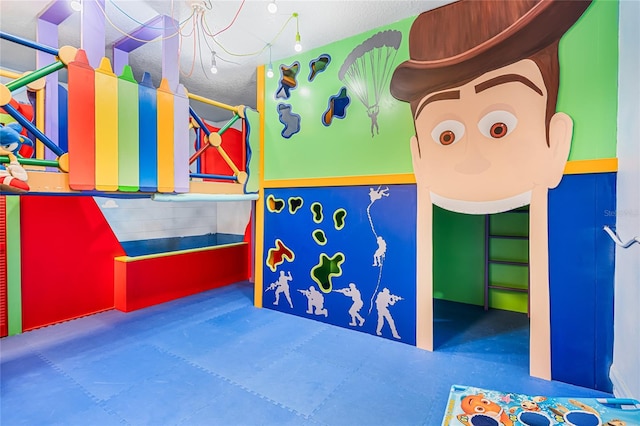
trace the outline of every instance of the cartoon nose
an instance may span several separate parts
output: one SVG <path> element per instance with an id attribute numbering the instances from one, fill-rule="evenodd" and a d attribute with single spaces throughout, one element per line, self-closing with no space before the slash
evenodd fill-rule
<path id="1" fill-rule="evenodd" d="M 487 170 L 491 166 L 491 162 L 482 155 L 477 149 L 473 147 L 471 143 L 462 161 L 455 165 L 454 169 L 458 172 L 462 174 L 471 175 L 476 175 L 481 173 Z"/>

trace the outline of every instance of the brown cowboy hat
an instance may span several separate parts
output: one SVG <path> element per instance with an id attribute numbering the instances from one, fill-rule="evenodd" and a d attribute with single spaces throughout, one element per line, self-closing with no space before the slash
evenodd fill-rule
<path id="1" fill-rule="evenodd" d="M 409 36 L 410 60 L 404 62 L 396 68 L 391 81 L 391 94 L 397 99 L 410 102 L 420 99 L 428 93 L 454 86 L 456 82 L 467 81 L 488 71 L 508 65 L 531 55 L 558 41 L 564 34 L 580 17 L 590 4 L 590 0 L 462 0 L 420 14 L 412 25 Z"/>

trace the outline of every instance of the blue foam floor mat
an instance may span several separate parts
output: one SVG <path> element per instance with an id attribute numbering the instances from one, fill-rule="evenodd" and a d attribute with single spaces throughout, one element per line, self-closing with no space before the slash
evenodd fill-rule
<path id="1" fill-rule="evenodd" d="M 435 352 L 427 352 L 408 345 L 266 309 L 257 309 L 252 306 L 253 286 L 243 282 L 131 313 L 111 311 L 0 339 L 0 422 L 3 426 L 22 425 L 335 425 L 439 425 L 444 415 L 451 386 L 457 383 L 521 393 L 581 397 L 603 397 L 609 394 L 554 381 L 539 380 L 528 375 L 528 320 L 524 315 L 494 311 L 479 315 L 476 307 L 435 301 Z"/>

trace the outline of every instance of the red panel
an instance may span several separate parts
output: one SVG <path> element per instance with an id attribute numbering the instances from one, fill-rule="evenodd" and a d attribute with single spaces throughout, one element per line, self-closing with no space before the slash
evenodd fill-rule
<path id="1" fill-rule="evenodd" d="M 0 337 L 4 337 L 8 335 L 8 310 L 7 287 L 7 276 L 6 253 L 6 196 L 0 196 Z"/>
<path id="2" fill-rule="evenodd" d="M 21 234 L 23 327 L 24 331 L 83 316 L 112 308 L 114 304 L 113 284 L 114 280 L 113 258 L 125 254 L 103 215 L 92 197 L 70 196 L 23 196 L 21 200 Z"/>
<path id="3" fill-rule="evenodd" d="M 115 261 L 115 308 L 127 312 L 165 302 L 236 282 L 248 279 L 249 272 L 246 260 L 248 249 L 247 244 L 168 256 L 157 257 L 127 262 Z"/>
<path id="4" fill-rule="evenodd" d="M 242 132 L 232 128 L 223 133 L 221 146 L 241 172 L 245 170 L 244 143 Z M 201 169 L 202 173 L 223 175 L 228 176 L 233 176 L 233 171 L 214 147 L 209 147 L 201 156 Z M 210 131 L 215 132 L 220 129 L 205 123 Z M 204 132 L 201 131 L 201 140 L 204 140 Z"/>
<path id="5" fill-rule="evenodd" d="M 70 123 L 68 127 L 69 175 L 69 186 L 76 190 L 91 190 L 95 188 L 95 81 L 94 70 L 88 63 L 85 51 L 80 48 L 74 61 L 68 65 L 68 115 Z"/>

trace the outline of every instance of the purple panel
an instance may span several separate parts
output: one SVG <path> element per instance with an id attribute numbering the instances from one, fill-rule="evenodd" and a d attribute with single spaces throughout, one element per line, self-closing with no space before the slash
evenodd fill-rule
<path id="1" fill-rule="evenodd" d="M 41 12 L 39 19 L 55 25 L 58 25 L 65 20 L 75 12 L 71 9 L 69 1 L 61 0 L 56 0 Z"/>
<path id="2" fill-rule="evenodd" d="M 58 73 L 53 73 L 46 76 L 45 97 L 45 126 L 44 133 L 56 144 L 58 144 Z M 58 25 L 39 18 L 37 24 L 37 41 L 42 44 L 47 45 L 51 47 L 58 48 Z M 41 68 L 54 62 L 54 57 L 50 54 L 38 51 L 36 57 L 37 63 L 36 67 Z M 58 157 L 49 150 L 45 150 L 45 159 L 55 159 Z M 62 2 L 58 2 L 51 5 L 53 6 Z"/>
<path id="3" fill-rule="evenodd" d="M 180 84 L 175 92 L 174 101 L 174 191 L 178 193 L 184 193 L 189 191 L 189 103 L 184 86 Z"/>
<path id="4" fill-rule="evenodd" d="M 121 75 L 123 71 L 125 65 L 128 65 L 129 53 L 118 48 L 114 46 L 113 51 L 113 67 L 115 75 Z"/>
<path id="5" fill-rule="evenodd" d="M 164 37 L 162 49 L 162 77 L 166 78 L 172 91 L 176 92 L 179 82 L 179 36 L 174 36 L 178 28 L 178 22 L 165 15 L 163 17 Z"/>
<path id="6" fill-rule="evenodd" d="M 129 33 L 132 36 L 138 39 L 150 41 L 164 34 L 160 28 L 163 23 L 163 17 L 159 15 L 148 21 L 142 26 L 141 26 Z M 125 36 L 114 42 L 113 47 L 126 52 L 130 52 L 145 44 L 146 43 Z M 174 30 L 171 34 L 175 33 L 175 27 Z M 155 28 L 148 28 L 153 27 Z"/>
<path id="7" fill-rule="evenodd" d="M 103 13 L 105 9 L 105 0 L 83 1 L 82 21 L 81 30 L 82 30 L 81 47 L 86 52 L 89 63 L 93 68 L 99 67 L 101 59 L 105 56 L 105 19 Z"/>

